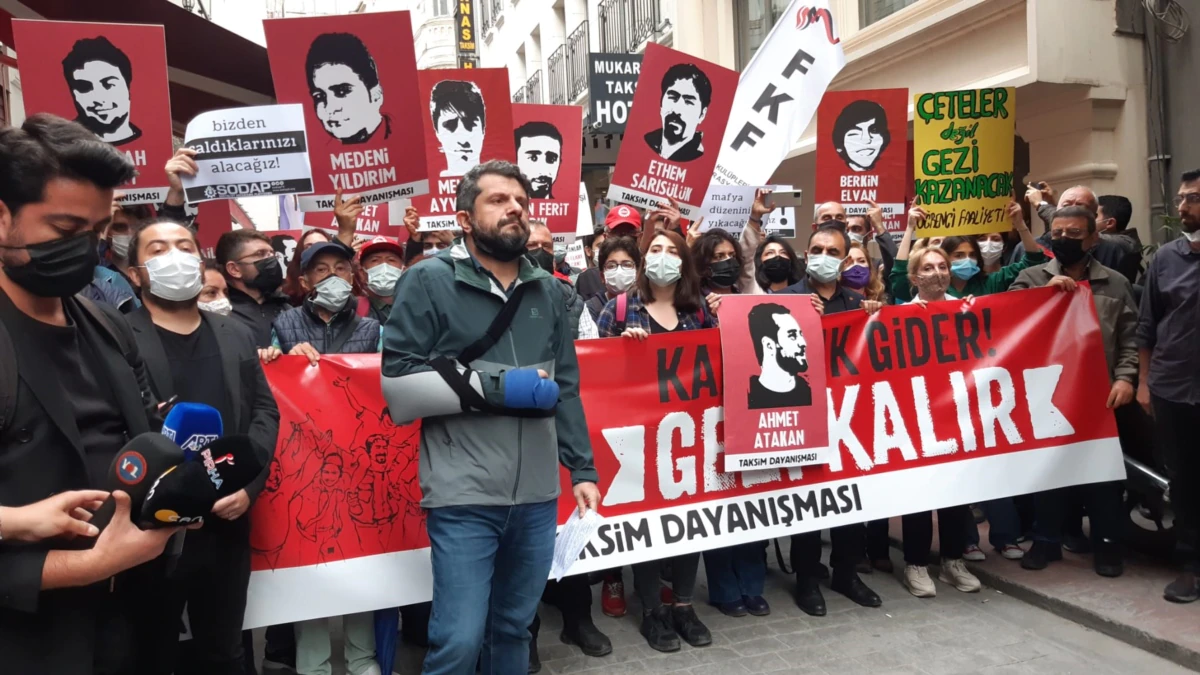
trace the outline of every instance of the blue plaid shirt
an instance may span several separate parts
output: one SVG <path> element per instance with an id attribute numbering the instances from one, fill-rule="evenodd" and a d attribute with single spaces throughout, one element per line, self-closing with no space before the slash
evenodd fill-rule
<path id="1" fill-rule="evenodd" d="M 620 336 L 623 328 L 640 328 L 648 333 L 651 333 L 650 314 L 636 293 L 629 293 L 627 297 L 626 315 L 623 327 L 617 319 L 617 298 L 609 300 L 601 312 L 597 321 L 599 336 L 603 338 Z M 679 324 L 676 330 L 692 330 L 718 327 L 717 317 L 709 312 L 702 298 L 700 304 L 701 309 L 691 313 L 677 312 Z"/>

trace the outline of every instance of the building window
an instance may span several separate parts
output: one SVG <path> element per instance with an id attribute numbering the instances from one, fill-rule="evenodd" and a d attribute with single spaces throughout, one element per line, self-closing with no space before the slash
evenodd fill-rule
<path id="1" fill-rule="evenodd" d="M 736 39 L 738 54 L 738 67 L 742 70 L 748 63 L 787 8 L 790 0 L 735 0 L 735 15 Z"/>
<path id="2" fill-rule="evenodd" d="M 918 1 L 916 0 L 859 0 L 860 28 L 864 28 L 881 20 Z"/>
<path id="3" fill-rule="evenodd" d="M 452 16 L 455 14 L 456 4 L 456 0 L 427 0 L 431 11 L 431 15 L 435 17 Z"/>

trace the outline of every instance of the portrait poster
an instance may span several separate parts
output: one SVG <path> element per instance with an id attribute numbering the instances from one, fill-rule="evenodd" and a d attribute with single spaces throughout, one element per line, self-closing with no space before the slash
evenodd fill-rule
<path id="1" fill-rule="evenodd" d="M 583 110 L 580 106 L 513 104 L 514 140 L 518 167 L 532 184 L 533 192 L 530 196 L 529 218 L 545 221 L 552 233 L 574 233 L 577 225 L 578 195 L 577 190 L 581 173 L 582 151 L 582 126 Z"/>
<path id="2" fill-rule="evenodd" d="M 641 208 L 652 208 L 669 197 L 677 201 L 683 217 L 690 220 L 698 218 L 713 171 L 737 85 L 737 72 L 651 42 L 647 47 L 625 134 L 607 195 L 608 200 Z"/>
<path id="3" fill-rule="evenodd" d="M 420 126 L 421 109 L 417 94 L 417 70 L 409 11 L 401 11 L 264 20 L 263 24 L 276 96 L 280 103 L 301 103 L 304 107 L 315 193 L 298 199 L 301 211 L 332 211 L 335 192 L 340 189 L 344 195 L 359 195 L 365 203 L 374 204 L 424 194 L 429 191 Z"/>
<path id="4" fill-rule="evenodd" d="M 817 110 L 817 159 L 815 204 L 831 201 L 840 202 L 848 215 L 866 215 L 872 200 L 883 210 L 885 225 L 891 231 L 904 229 L 904 220 L 907 166 L 910 156 L 907 151 L 907 119 L 908 89 L 880 89 L 882 90 L 832 91 L 826 93 Z"/>
<path id="5" fill-rule="evenodd" d="M 164 167 L 173 155 L 172 128 L 164 28 L 159 25 L 108 24 L 15 19 L 13 23 L 26 117 L 45 111 L 78 122 L 126 154 L 139 172 L 133 181 L 118 188 L 123 204 L 162 204 L 169 188 Z"/>
<path id="6" fill-rule="evenodd" d="M 516 162 L 513 129 L 513 114 L 507 69 L 479 68 L 475 69 L 443 69 L 419 71 L 419 99 L 422 103 L 422 118 L 420 126 L 424 134 L 424 152 L 430 184 L 429 194 L 412 200 L 420 215 L 420 231 L 457 229 L 455 199 L 459 180 L 469 169 L 482 162 L 495 159 Z"/>
<path id="7" fill-rule="evenodd" d="M 914 95 L 913 131 L 914 193 L 928 217 L 916 232 L 917 237 L 968 235 L 1008 231 L 1011 227 L 1006 213 L 1008 204 L 1014 197 L 1014 143 L 1016 103 L 1014 86 L 971 90 L 935 92 Z"/>
<path id="8" fill-rule="evenodd" d="M 262 234 L 268 237 L 275 252 L 276 257 L 284 270 L 286 276 L 288 272 L 289 265 L 293 258 L 299 255 L 297 251 L 298 241 L 303 232 L 300 228 L 290 230 L 258 230 Z"/>
<path id="9" fill-rule="evenodd" d="M 726 444 L 725 471 L 779 468 L 827 464 L 837 449 L 829 447 L 824 340 L 821 318 L 806 295 L 736 296 L 728 296 L 722 303 L 720 328 L 723 370 Z"/>

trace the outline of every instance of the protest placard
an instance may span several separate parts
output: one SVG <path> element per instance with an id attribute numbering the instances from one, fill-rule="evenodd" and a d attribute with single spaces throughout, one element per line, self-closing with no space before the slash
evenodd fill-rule
<path id="1" fill-rule="evenodd" d="M 704 220 L 701 226 L 701 232 L 714 228 L 722 229 L 735 236 L 739 236 L 749 219 L 753 200 L 757 190 L 762 189 L 771 191 L 782 190 L 791 190 L 792 186 L 778 185 L 759 186 L 721 185 L 710 185 L 701 209 L 701 216 Z M 795 236 L 795 209 L 791 207 L 780 207 L 771 211 L 764 220 L 764 227 L 767 232 L 791 238 Z"/>
<path id="2" fill-rule="evenodd" d="M 1015 195 L 1013 169 L 1016 101 L 1014 86 L 920 94 L 914 96 L 914 191 L 928 217 L 916 231 L 918 237 L 969 235 L 1007 231 L 1012 227 L 1005 211 Z"/>
<path id="3" fill-rule="evenodd" d="M 905 213 L 906 175 L 910 156 L 907 152 L 907 107 L 909 102 L 907 89 L 873 90 L 827 92 L 818 108 L 816 192 L 814 203 L 840 202 L 847 215 L 865 215 L 872 201 L 883 209 L 885 228 L 902 233 L 906 225 Z"/>
<path id="4" fill-rule="evenodd" d="M 647 47 L 641 72 L 642 84 L 636 91 L 627 129 L 607 195 L 609 200 L 642 208 L 651 208 L 669 197 L 675 199 L 684 218 L 697 219 L 709 183 L 737 84 L 736 72 L 651 42 Z"/>
<path id="5" fill-rule="evenodd" d="M 581 173 L 582 140 L 581 135 L 583 109 L 577 106 L 513 104 L 514 139 L 518 168 L 530 180 L 533 189 L 528 210 L 530 218 L 544 221 L 553 234 L 574 233 L 578 219 L 577 213 L 578 207 L 577 179 Z"/>
<path id="6" fill-rule="evenodd" d="M 194 157 L 198 170 L 194 176 L 181 175 L 186 201 L 191 203 L 228 198 L 310 193 L 313 189 L 312 173 L 307 152 L 304 114 L 300 104 L 244 107 L 204 112 L 194 118 L 187 126 L 184 145 L 196 151 Z"/>
<path id="7" fill-rule="evenodd" d="M 264 20 L 263 24 L 277 101 L 301 104 L 307 124 L 316 193 L 298 200 L 302 211 L 332 211 L 335 191 L 362 197 L 364 203 L 375 204 L 427 193 L 429 188 L 420 123 L 422 112 L 417 95 L 417 73 L 410 13 L 399 11 Z"/>
<path id="8" fill-rule="evenodd" d="M 15 19 L 12 23 L 21 72 L 20 88 L 27 117 L 43 111 L 78 122 L 126 154 L 139 173 L 133 181 L 118 188 L 121 204 L 161 204 L 166 198 L 169 187 L 163 168 L 173 155 L 172 126 L 164 29 L 161 25 L 110 24 Z"/>
<path id="9" fill-rule="evenodd" d="M 593 214 L 589 207 L 587 191 L 585 183 L 581 181 L 579 187 L 576 227 L 575 233 L 577 237 L 582 236 L 590 236 L 594 233 Z"/>
<path id="10" fill-rule="evenodd" d="M 640 75 L 642 54 L 589 53 L 589 77 L 590 131 L 597 134 L 616 134 L 624 131 Z"/>
<path id="11" fill-rule="evenodd" d="M 356 220 L 355 234 L 364 237 L 369 238 L 378 236 L 407 239 L 407 231 L 402 225 L 398 226 L 391 223 L 391 205 L 396 202 L 391 203 L 369 204 L 363 205 L 362 211 Z M 306 227 L 316 228 L 335 233 L 339 227 L 334 212 L 309 212 L 304 215 L 303 222 Z M 402 222 L 403 212 L 400 213 Z"/>

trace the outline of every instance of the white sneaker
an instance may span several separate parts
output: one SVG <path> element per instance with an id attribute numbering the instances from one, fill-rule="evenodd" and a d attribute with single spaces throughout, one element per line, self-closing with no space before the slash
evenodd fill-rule
<path id="1" fill-rule="evenodd" d="M 1012 544 L 1005 544 L 999 551 L 1003 558 L 1010 560 L 1018 560 L 1022 559 L 1025 553 L 1025 550 L 1016 545 Z"/>
<path id="2" fill-rule="evenodd" d="M 974 562 L 981 562 L 986 560 L 986 556 L 985 554 L 978 545 L 968 545 L 965 550 L 963 557 L 966 560 Z"/>
<path id="3" fill-rule="evenodd" d="M 936 596 L 936 588 L 925 566 L 911 565 L 906 565 L 903 577 L 903 583 L 913 596 L 923 598 Z"/>
<path id="4" fill-rule="evenodd" d="M 943 582 L 951 585 L 961 592 L 978 592 L 981 587 L 980 580 L 967 570 L 964 559 L 950 559 L 942 561 L 940 579 Z"/>

